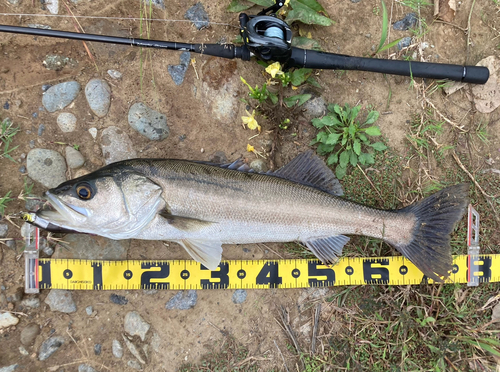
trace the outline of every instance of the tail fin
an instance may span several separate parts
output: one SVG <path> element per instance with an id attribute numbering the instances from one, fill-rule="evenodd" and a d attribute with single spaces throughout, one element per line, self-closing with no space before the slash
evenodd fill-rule
<path id="1" fill-rule="evenodd" d="M 415 215 L 417 219 L 413 233 L 413 238 L 409 244 L 396 246 L 398 250 L 422 271 L 427 277 L 436 281 L 440 281 L 449 276 L 449 272 L 452 268 L 452 262 L 450 242 L 450 235 L 458 221 L 462 218 L 468 204 L 468 184 L 458 184 L 444 189 L 416 203 L 398 211 L 398 213 L 410 213 Z"/>

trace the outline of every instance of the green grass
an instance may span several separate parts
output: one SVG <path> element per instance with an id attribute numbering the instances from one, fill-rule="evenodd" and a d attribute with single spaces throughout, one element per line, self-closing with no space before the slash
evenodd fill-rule
<path id="1" fill-rule="evenodd" d="M 9 191 L 5 196 L 1 197 L 0 198 L 0 215 L 1 217 L 4 213 L 8 203 L 13 200 L 13 199 L 9 197 L 11 193 L 11 191 Z"/>
<path id="2" fill-rule="evenodd" d="M 10 146 L 14 136 L 19 132 L 19 128 L 13 126 L 13 122 L 9 119 L 4 119 L 0 125 L 0 158 L 6 158 L 14 162 L 16 161 L 11 157 L 10 153 L 19 146 L 11 147 Z"/>

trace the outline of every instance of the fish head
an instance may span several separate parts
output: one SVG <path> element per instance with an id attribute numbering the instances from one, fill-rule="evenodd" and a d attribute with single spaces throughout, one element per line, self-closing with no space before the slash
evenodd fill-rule
<path id="1" fill-rule="evenodd" d="M 87 233 L 95 234 L 115 239 L 126 239 L 131 238 L 143 229 L 155 216 L 158 211 L 164 208 L 165 204 L 161 196 L 162 188 L 145 176 L 128 171 L 110 172 L 97 171 L 87 175 L 65 182 L 55 188 L 48 190 L 45 194 L 48 204 L 35 213 L 41 218 L 61 228 Z"/>

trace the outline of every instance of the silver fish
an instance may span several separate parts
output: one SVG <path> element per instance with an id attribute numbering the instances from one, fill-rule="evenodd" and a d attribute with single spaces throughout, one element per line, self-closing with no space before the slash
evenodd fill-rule
<path id="1" fill-rule="evenodd" d="M 111 164 L 92 173 L 63 183 L 45 194 L 50 205 L 36 212 L 32 222 L 40 227 L 55 231 L 66 230 L 95 234 L 114 239 L 172 240 L 183 246 L 191 256 L 211 270 L 215 270 L 221 260 L 222 244 L 237 244 L 267 242 L 301 242 L 326 264 L 332 264 L 336 262 L 349 238 L 344 235 L 365 235 L 383 240 L 396 248 L 430 278 L 438 281 L 448 276 L 451 269 L 450 235 L 457 221 L 461 219 L 468 203 L 468 186 L 464 184 L 448 187 L 414 204 L 399 210 L 380 210 L 343 199 L 342 187 L 332 172 L 311 150 L 298 156 L 281 169 L 266 174 L 254 173 L 240 161 L 224 166 L 183 160 L 141 159 L 128 160 Z"/>

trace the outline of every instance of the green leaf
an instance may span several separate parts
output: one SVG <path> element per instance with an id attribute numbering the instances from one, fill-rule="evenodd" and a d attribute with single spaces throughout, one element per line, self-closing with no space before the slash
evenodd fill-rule
<path id="1" fill-rule="evenodd" d="M 303 104 L 313 96 L 310 94 L 300 94 L 293 96 L 284 98 L 283 100 L 287 107 L 291 107 L 295 105 L 297 102 L 298 100 L 298 106 L 300 106 Z"/>
<path id="2" fill-rule="evenodd" d="M 366 136 L 362 133 L 358 133 L 358 138 L 359 136 L 360 140 L 364 142 L 368 140 Z"/>
<path id="3" fill-rule="evenodd" d="M 335 174 L 336 174 L 337 179 L 339 179 L 339 180 L 343 179 L 346 174 L 346 170 L 348 170 L 344 167 L 343 167 L 339 164 L 336 168 Z"/>
<path id="4" fill-rule="evenodd" d="M 375 54 L 380 53 L 397 45 L 403 38 L 398 38 L 400 39 L 395 40 L 392 42 L 388 44 L 387 44 L 377 51 Z"/>
<path id="5" fill-rule="evenodd" d="M 331 133 L 330 135 L 329 133 L 327 140 L 324 142 L 327 144 L 333 145 L 337 144 L 337 143 L 339 139 L 342 134 L 340 133 Z"/>
<path id="6" fill-rule="evenodd" d="M 357 165 L 358 159 L 358 157 L 354 151 L 350 151 L 350 160 L 349 158 L 350 163 L 353 167 Z"/>
<path id="7" fill-rule="evenodd" d="M 498 357 L 500 357 L 500 351 L 490 345 L 485 343 L 478 340 L 477 343 L 480 347 L 482 349 L 489 352 L 494 355 Z"/>
<path id="8" fill-rule="evenodd" d="M 386 147 L 382 142 L 377 142 L 369 145 L 377 151 L 383 151 L 387 149 L 387 145 Z"/>
<path id="9" fill-rule="evenodd" d="M 278 103 L 278 96 L 275 94 L 271 92 L 269 92 L 269 97 L 271 100 L 274 106 L 275 105 Z"/>
<path id="10" fill-rule="evenodd" d="M 360 163 L 364 165 L 369 164 L 374 164 L 374 159 L 372 155 L 368 153 L 361 153 L 359 157 L 359 159 Z"/>
<path id="11" fill-rule="evenodd" d="M 327 162 L 327 164 L 330 165 L 334 164 L 338 162 L 338 153 L 334 153 L 336 154 L 332 154 L 328 157 Z"/>
<path id="12" fill-rule="evenodd" d="M 323 7 L 315 0 L 293 0 L 290 5 L 293 7 L 294 5 L 295 7 L 295 2 L 299 2 L 309 7 L 317 12 L 323 12 L 325 11 Z"/>
<path id="13" fill-rule="evenodd" d="M 354 142 L 353 147 L 354 152 L 358 155 L 362 154 L 361 153 L 361 144 L 359 140 L 357 138 Z"/>
<path id="14" fill-rule="evenodd" d="M 295 47 L 304 49 L 321 50 L 321 46 L 320 46 L 319 42 L 314 39 L 310 39 L 306 37 L 298 36 L 294 36 L 292 39 L 292 46 Z"/>
<path id="15" fill-rule="evenodd" d="M 381 134 L 379 127 L 375 126 L 370 126 L 372 127 L 369 127 L 364 130 L 366 134 L 370 135 L 371 136 L 380 136 Z"/>
<path id="16" fill-rule="evenodd" d="M 340 166 L 345 168 L 347 165 L 349 161 L 350 157 L 350 151 L 343 151 L 340 155 L 339 160 L 339 164 Z"/>
<path id="17" fill-rule="evenodd" d="M 276 3 L 272 0 L 248 0 L 255 4 L 256 4 L 260 6 L 266 7 L 266 8 L 274 5 Z"/>
<path id="18" fill-rule="evenodd" d="M 381 49 L 385 42 L 387 38 L 388 32 L 388 15 L 387 10 L 385 4 L 383 0 L 381 0 L 382 8 L 382 14 L 383 18 L 382 23 L 382 28 L 381 39 L 379 45 L 375 54 Z"/>
<path id="19" fill-rule="evenodd" d="M 317 80 L 312 76 L 309 76 L 306 81 L 306 83 L 307 83 L 315 87 L 320 88 L 321 88 L 321 86 Z"/>
<path id="20" fill-rule="evenodd" d="M 326 142 L 328 138 L 328 134 L 326 132 L 322 131 L 317 134 L 316 139 L 317 142 L 326 143 Z"/>
<path id="21" fill-rule="evenodd" d="M 333 126 L 340 124 L 340 122 L 337 118 L 333 116 L 328 115 L 321 118 L 316 118 L 312 120 L 312 125 L 319 129 L 320 129 L 326 126 L 330 127 Z"/>
<path id="22" fill-rule="evenodd" d="M 324 26 L 329 26 L 333 24 L 332 20 L 320 14 L 316 11 L 308 6 L 301 3 L 295 0 L 291 5 L 293 9 L 289 12 L 285 20 L 289 24 L 295 21 L 299 21 L 306 24 L 316 24 Z"/>
<path id="23" fill-rule="evenodd" d="M 356 132 L 356 127 L 353 123 L 349 124 L 348 131 L 351 138 L 354 138 L 354 136 Z"/>
<path id="24" fill-rule="evenodd" d="M 352 123 L 357 116 L 358 115 L 361 108 L 361 106 L 354 106 L 350 111 L 349 119 Z"/>
<path id="25" fill-rule="evenodd" d="M 302 68 L 301 69 L 297 69 L 292 72 L 291 75 L 291 81 L 292 85 L 297 86 L 298 86 L 305 82 L 311 73 L 313 69 Z"/>
<path id="26" fill-rule="evenodd" d="M 379 117 L 379 112 L 375 111 L 370 111 L 365 122 L 365 124 L 373 124 Z"/>
<path id="27" fill-rule="evenodd" d="M 248 9 L 255 5 L 248 1 L 240 0 L 232 0 L 230 4 L 227 8 L 226 10 L 229 12 L 240 12 L 247 9 Z"/>
<path id="28" fill-rule="evenodd" d="M 333 145 L 329 145 L 322 143 L 320 143 L 317 148 L 317 150 L 318 154 L 322 155 L 326 155 L 332 152 L 335 146 Z"/>
<path id="29" fill-rule="evenodd" d="M 336 112 L 335 107 L 339 105 L 335 104 L 328 104 L 327 108 L 331 113 L 335 113 Z"/>

